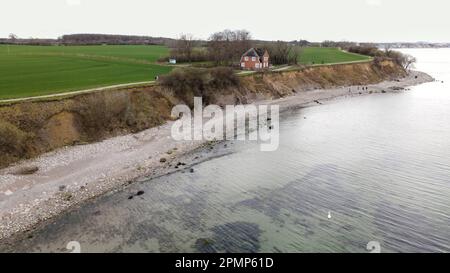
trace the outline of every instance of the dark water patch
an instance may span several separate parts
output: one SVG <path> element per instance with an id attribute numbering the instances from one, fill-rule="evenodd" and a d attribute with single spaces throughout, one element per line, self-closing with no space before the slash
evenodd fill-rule
<path id="1" fill-rule="evenodd" d="M 259 251 L 260 247 L 259 237 L 262 232 L 257 224 L 244 222 L 235 222 L 233 223 L 227 223 L 223 225 L 216 226 L 211 229 L 214 235 L 210 238 L 201 238 L 196 241 L 195 247 L 199 252 L 206 253 L 214 253 L 218 252 L 233 253 L 239 252 L 244 253 L 255 253 Z"/>
<path id="2" fill-rule="evenodd" d="M 427 216 L 428 212 L 424 211 L 419 213 L 404 206 L 402 207 L 386 200 L 382 200 L 377 204 L 374 218 L 376 219 L 375 224 L 382 235 L 384 239 L 386 249 L 397 249 L 401 246 L 402 252 L 450 252 L 450 218 L 444 215 L 440 216 L 436 215 L 434 221 L 431 215 Z M 435 224 L 430 225 L 430 221 Z"/>

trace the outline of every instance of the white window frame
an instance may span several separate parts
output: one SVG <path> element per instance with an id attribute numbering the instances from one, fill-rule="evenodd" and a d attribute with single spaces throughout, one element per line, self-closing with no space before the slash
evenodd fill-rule
<path id="1" fill-rule="evenodd" d="M 247 61 L 250 59 L 246 56 L 245 58 L 244 56 L 244 60 Z"/>
<path id="2" fill-rule="evenodd" d="M 241 65 L 242 68 L 245 68 L 245 62 L 242 62 Z"/>
<path id="3" fill-rule="evenodd" d="M 252 57 L 252 61 L 256 61 L 256 57 Z"/>

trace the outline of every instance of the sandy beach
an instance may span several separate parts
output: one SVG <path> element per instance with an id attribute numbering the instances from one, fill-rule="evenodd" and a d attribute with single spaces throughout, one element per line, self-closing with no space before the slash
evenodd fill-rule
<path id="1" fill-rule="evenodd" d="M 113 138 L 97 143 L 67 147 L 51 152 L 30 160 L 23 161 L 0 171 L 0 240 L 6 239 L 16 234 L 28 231 L 41 224 L 66 211 L 103 194 L 121 189 L 125 186 L 144 177 L 152 177 L 164 175 L 185 168 L 189 168 L 201 159 L 196 154 L 197 150 L 213 144 L 206 141 L 174 141 L 171 136 L 171 127 L 173 122 L 169 121 L 164 125 L 133 134 Z M 274 100 L 253 102 L 257 104 L 279 104 L 281 112 L 289 109 L 308 106 L 334 99 L 380 93 L 404 92 L 409 87 L 434 80 L 428 75 L 421 72 L 412 72 L 407 77 L 396 81 L 386 81 L 378 84 L 365 86 L 350 86 L 301 92 L 293 96 Z M 22 168 L 36 169 L 37 171 L 28 175 L 17 175 Z M 185 165 L 178 164 L 181 160 Z"/>

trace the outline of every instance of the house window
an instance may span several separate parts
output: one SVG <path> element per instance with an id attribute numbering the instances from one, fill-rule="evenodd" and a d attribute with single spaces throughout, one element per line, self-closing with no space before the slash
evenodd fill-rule
<path id="1" fill-rule="evenodd" d="M 264 57 L 264 61 L 268 62 L 266 61 L 268 61 L 268 57 Z"/>
<path id="2" fill-rule="evenodd" d="M 256 61 L 256 57 L 252 57 L 252 61 Z"/>
<path id="3" fill-rule="evenodd" d="M 259 68 L 260 66 L 259 62 L 258 64 L 257 62 L 255 65 L 255 68 Z"/>
<path id="4" fill-rule="evenodd" d="M 250 59 L 248 57 L 244 57 L 244 60 L 247 61 Z"/>
<path id="5" fill-rule="evenodd" d="M 245 62 L 242 62 L 241 64 L 241 68 L 242 66 L 244 69 L 245 65 Z"/>

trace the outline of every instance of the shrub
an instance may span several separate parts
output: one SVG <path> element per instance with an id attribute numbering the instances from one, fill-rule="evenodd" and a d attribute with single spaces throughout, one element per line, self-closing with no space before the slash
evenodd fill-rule
<path id="1" fill-rule="evenodd" d="M 203 102 L 208 103 L 213 93 L 208 91 L 213 91 L 216 89 L 220 89 L 239 86 L 239 79 L 235 74 L 232 68 L 222 67 L 215 67 L 217 68 L 206 69 L 190 68 L 176 69 L 169 74 L 160 77 L 160 83 L 164 86 L 174 91 L 177 97 L 179 97 L 190 105 L 193 96 L 203 97 Z"/>
<path id="2" fill-rule="evenodd" d="M 159 62 L 168 62 L 170 58 L 171 59 L 176 59 L 177 63 L 181 63 L 202 62 L 206 62 L 210 60 L 208 52 L 205 48 L 199 48 L 192 48 L 188 51 L 182 48 L 173 48 L 170 50 L 170 54 L 169 56 L 165 56 L 158 59 Z"/>
<path id="3" fill-rule="evenodd" d="M 25 153 L 26 147 L 26 143 L 28 136 L 27 134 L 12 124 L 8 122 L 0 120 L 0 152 L 3 154 L 12 154 L 15 156 L 21 156 Z"/>
<path id="4" fill-rule="evenodd" d="M 276 42 L 269 45 L 268 50 L 270 53 L 271 63 L 275 65 L 277 65 L 290 64 L 290 65 L 299 63 L 298 62 L 298 58 L 301 52 L 300 48 L 281 41 Z"/>
<path id="5" fill-rule="evenodd" d="M 232 86 L 238 86 L 239 84 L 239 79 L 234 72 L 232 68 L 226 67 L 217 67 L 209 70 L 211 75 L 211 82 L 208 84 L 213 88 L 226 88 Z"/>
<path id="6" fill-rule="evenodd" d="M 380 57 L 385 56 L 385 53 L 379 49 L 375 47 L 369 47 L 357 46 L 353 46 L 349 48 L 348 47 L 348 51 L 354 53 L 368 56 L 377 57 L 377 56 Z"/>
<path id="7" fill-rule="evenodd" d="M 349 52 L 370 56 L 374 57 L 374 62 L 378 65 L 381 61 L 385 59 L 389 59 L 393 61 L 397 64 L 401 66 L 406 70 L 410 68 L 416 61 L 414 57 L 402 53 L 398 51 L 387 49 L 383 51 L 375 47 L 371 47 L 353 46 L 348 49 Z"/>
<path id="8" fill-rule="evenodd" d="M 206 84 L 209 79 L 207 74 L 204 69 L 184 68 L 179 68 L 174 70 L 170 74 L 159 77 L 159 80 L 162 85 L 167 87 L 173 90 L 180 95 L 186 91 L 194 91 L 201 92 L 204 88 Z"/>
<path id="9" fill-rule="evenodd" d="M 121 114 L 129 107 L 129 97 L 125 94 L 121 92 L 100 92 L 96 93 L 90 94 L 80 98 L 80 105 L 74 110 L 82 117 L 84 126 L 89 137 L 95 139 L 99 137 L 103 137 L 101 132 L 112 128 L 115 119 L 122 116 Z"/>
<path id="10" fill-rule="evenodd" d="M 177 59 L 177 63 L 196 62 L 204 62 L 209 60 L 209 58 L 208 54 L 206 50 L 193 50 L 188 57 L 186 54 L 179 50 L 175 49 L 173 49 L 172 51 L 171 49 L 170 57 L 165 58 L 165 60 L 167 60 L 171 58 Z"/>

